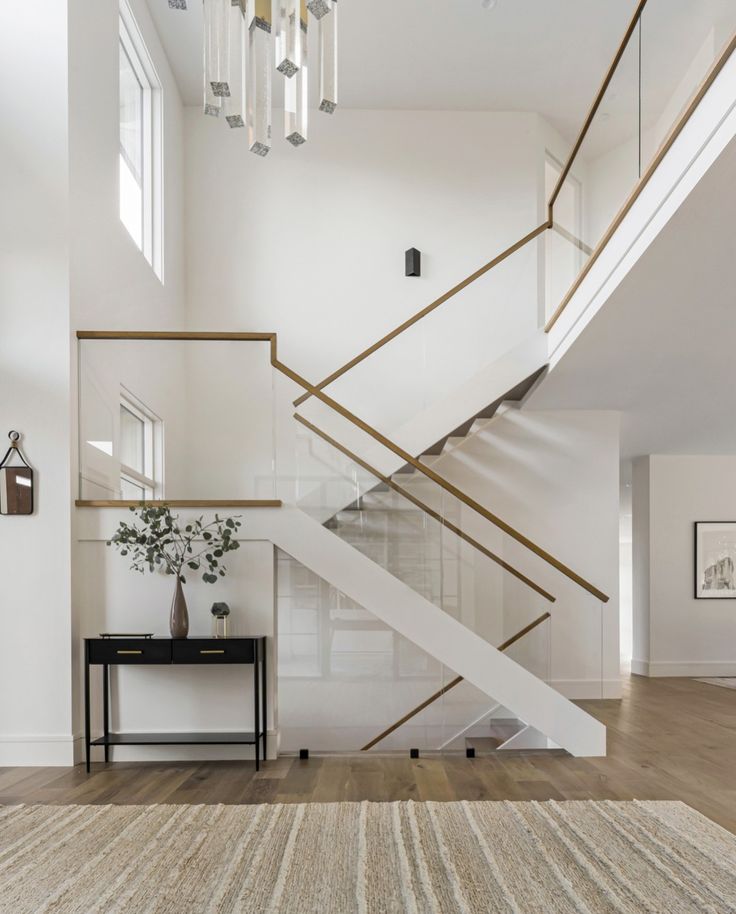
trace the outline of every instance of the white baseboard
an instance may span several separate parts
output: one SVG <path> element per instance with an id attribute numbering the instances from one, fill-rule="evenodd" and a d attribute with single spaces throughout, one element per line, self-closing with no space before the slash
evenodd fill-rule
<path id="1" fill-rule="evenodd" d="M 618 699 L 622 697 L 622 684 L 620 679 L 596 680 L 573 680 L 558 679 L 550 681 L 550 685 L 568 699 Z"/>
<path id="2" fill-rule="evenodd" d="M 0 734 L 0 767 L 65 767 L 74 765 L 74 737 L 70 734 Z"/>
<path id="3" fill-rule="evenodd" d="M 651 677 L 736 677 L 736 661 L 654 661 L 632 660 L 632 672 L 639 675 Z"/>

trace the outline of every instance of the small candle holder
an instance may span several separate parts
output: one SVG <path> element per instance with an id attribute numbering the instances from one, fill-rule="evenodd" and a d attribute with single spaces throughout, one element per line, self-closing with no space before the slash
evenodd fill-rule
<path id="1" fill-rule="evenodd" d="M 228 618 L 230 614 L 230 609 L 227 603 L 221 602 L 217 602 L 212 605 L 211 612 L 213 619 L 213 636 L 216 638 L 228 638 Z"/>

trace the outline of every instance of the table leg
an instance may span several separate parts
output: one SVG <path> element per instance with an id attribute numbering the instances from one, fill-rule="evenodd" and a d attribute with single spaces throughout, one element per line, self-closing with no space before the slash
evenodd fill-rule
<path id="1" fill-rule="evenodd" d="M 103 698 L 104 708 L 103 712 L 104 728 L 104 735 L 105 741 L 104 752 L 105 762 L 108 763 L 110 759 L 110 748 L 108 744 L 109 734 L 109 665 L 103 664 Z"/>
<path id="2" fill-rule="evenodd" d="M 262 651 L 262 664 L 261 669 L 262 681 L 261 685 L 262 695 L 262 713 L 263 745 L 263 760 L 267 761 L 267 729 L 268 725 L 267 714 L 267 642 L 264 637 Z"/>
<path id="3" fill-rule="evenodd" d="M 85 738 L 86 760 L 86 772 L 90 773 L 90 756 L 91 744 L 90 721 L 90 685 L 89 652 L 89 644 L 85 641 L 85 658 L 84 681 L 85 705 Z"/>
<path id="4" fill-rule="evenodd" d="M 259 643 L 256 639 L 254 642 L 254 657 L 253 661 L 254 679 L 254 726 L 255 748 L 255 763 L 256 771 L 259 771 L 260 765 L 259 755 L 260 747 L 260 707 L 259 684 Z"/>

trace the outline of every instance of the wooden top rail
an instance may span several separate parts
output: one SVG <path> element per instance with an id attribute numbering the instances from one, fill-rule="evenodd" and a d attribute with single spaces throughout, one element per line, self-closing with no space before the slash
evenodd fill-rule
<path id="1" fill-rule="evenodd" d="M 401 726 L 463 681 L 465 677 L 459 676 L 442 687 L 364 746 L 360 751 L 368 751 Z M 498 651 L 503 652 L 549 618 L 551 617 L 550 612 L 546 612 L 518 632 L 498 647 Z"/>
<path id="2" fill-rule="evenodd" d="M 277 499 L 261 500 L 171 500 L 167 499 L 161 500 L 92 500 L 78 499 L 74 502 L 76 507 L 108 508 L 150 507 L 189 508 L 278 508 L 282 506 L 282 501 Z"/>
<path id="3" fill-rule="evenodd" d="M 240 332 L 200 332 L 178 331 L 86 331 L 76 330 L 76 336 L 78 340 L 111 340 L 162 341 L 230 341 L 273 342 L 276 337 L 276 333 Z"/>

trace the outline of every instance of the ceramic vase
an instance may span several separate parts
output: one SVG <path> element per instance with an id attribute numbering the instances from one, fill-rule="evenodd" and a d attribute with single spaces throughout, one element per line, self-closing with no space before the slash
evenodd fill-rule
<path id="1" fill-rule="evenodd" d="M 170 631 L 172 639 L 184 639 L 188 637 L 189 623 L 187 605 L 182 586 L 181 580 L 177 577 L 175 591 L 171 606 L 170 619 Z"/>

